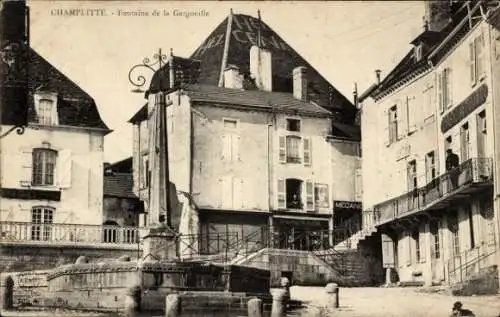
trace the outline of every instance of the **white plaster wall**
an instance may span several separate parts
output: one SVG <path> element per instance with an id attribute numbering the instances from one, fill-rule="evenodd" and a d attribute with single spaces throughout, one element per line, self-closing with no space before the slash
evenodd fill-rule
<path id="1" fill-rule="evenodd" d="M 48 206 L 56 208 L 53 223 L 101 224 L 103 205 L 103 134 L 96 132 L 89 132 L 84 130 L 57 128 L 52 129 L 42 128 L 27 128 L 23 135 L 18 135 L 14 132 L 10 134 L 1 140 L 1 180 L 2 188 L 29 189 L 34 187 L 22 186 L 21 180 L 25 179 L 24 175 L 29 174 L 26 170 L 26 164 L 31 164 L 31 155 L 26 151 L 38 147 L 43 147 L 42 142 L 49 142 L 50 148 L 57 151 L 66 150 L 71 150 L 71 178 L 70 187 L 61 189 L 61 198 L 60 202 L 46 201 L 13 199 L 1 198 L 1 221 L 31 221 L 31 207 L 36 206 Z M 2 125 L 2 131 L 6 131 L 10 127 Z M 36 188 L 39 189 L 58 189 L 57 185 L 50 188 Z M 55 180 L 62 175 L 57 175 L 57 167 Z"/>

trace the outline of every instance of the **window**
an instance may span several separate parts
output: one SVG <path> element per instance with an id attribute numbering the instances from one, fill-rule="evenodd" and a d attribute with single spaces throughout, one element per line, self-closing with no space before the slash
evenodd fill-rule
<path id="1" fill-rule="evenodd" d="M 418 184 L 417 183 L 417 173 L 416 168 L 417 170 L 416 161 L 417 160 L 413 160 L 408 163 L 407 172 L 408 170 L 408 181 L 409 191 L 416 189 Z"/>
<path id="2" fill-rule="evenodd" d="M 415 102 L 415 97 L 408 97 L 407 100 L 407 107 L 408 133 L 411 133 L 415 131 L 417 127 L 417 120 L 418 122 L 417 113 L 417 108 Z"/>
<path id="3" fill-rule="evenodd" d="M 53 150 L 49 149 L 33 149 L 33 161 L 32 180 L 32 184 L 36 186 L 46 186 L 55 185 L 54 178 L 55 169 L 56 163 L 57 152 Z"/>
<path id="4" fill-rule="evenodd" d="M 287 136 L 286 139 L 286 162 L 289 163 L 300 163 L 301 161 L 300 152 L 301 138 L 296 136 Z"/>
<path id="5" fill-rule="evenodd" d="M 394 106 L 389 109 L 389 142 L 392 143 L 397 141 L 398 135 L 398 121 L 397 106 Z"/>
<path id="6" fill-rule="evenodd" d="M 412 231 L 412 239 L 414 240 L 415 250 L 415 259 L 416 263 L 420 262 L 421 258 L 420 247 L 420 237 L 418 228 Z"/>
<path id="7" fill-rule="evenodd" d="M 470 248 L 473 249 L 475 246 L 476 245 L 475 240 L 474 225 L 473 218 L 473 214 L 472 209 L 470 205 L 468 205 L 465 207 L 467 212 L 469 225 L 470 244 Z"/>
<path id="8" fill-rule="evenodd" d="M 291 178 L 287 179 L 278 179 L 277 188 L 277 209 L 293 209 L 300 210 L 304 209 L 307 211 L 314 211 L 315 209 L 316 202 L 318 202 L 324 206 L 329 206 L 329 201 L 328 186 L 319 184 L 318 184 L 317 188 L 311 180 L 303 181 L 299 179 Z"/>
<path id="9" fill-rule="evenodd" d="M 237 127 L 237 120 L 229 119 L 224 119 L 223 122 L 224 128 L 227 129 L 236 129 Z"/>
<path id="10" fill-rule="evenodd" d="M 50 125 L 54 124 L 53 115 L 52 116 L 53 110 L 53 101 L 51 100 L 45 99 L 41 99 L 39 102 L 38 113 L 37 115 L 39 124 L 48 125 Z"/>
<path id="11" fill-rule="evenodd" d="M 424 104 L 424 121 L 434 115 L 434 108 L 435 107 L 434 102 L 434 86 L 430 85 L 430 86 L 426 88 L 423 92 Z"/>
<path id="12" fill-rule="evenodd" d="M 286 125 L 287 131 L 296 132 L 300 132 L 301 130 L 301 123 L 299 119 L 286 119 Z"/>
<path id="13" fill-rule="evenodd" d="M 486 150 L 487 134 L 486 121 L 485 112 L 483 109 L 477 116 L 477 145 L 478 157 L 486 157 Z"/>
<path id="14" fill-rule="evenodd" d="M 426 154 L 426 179 L 427 183 L 428 183 L 434 179 L 436 178 L 436 170 L 435 157 L 435 153 L 436 152 L 432 151 Z"/>
<path id="15" fill-rule="evenodd" d="M 484 58 L 484 38 L 483 33 L 474 39 L 469 45 L 469 57 L 470 75 L 471 85 L 473 86 L 485 76 L 486 70 Z"/>
<path id="16" fill-rule="evenodd" d="M 54 209 L 49 207 L 33 207 L 31 214 L 32 219 L 31 238 L 32 240 L 43 241 L 47 241 L 51 240 L 51 227 L 53 220 Z"/>
<path id="17" fill-rule="evenodd" d="M 240 137 L 238 129 L 238 121 L 233 119 L 223 119 L 224 132 L 222 136 L 222 149 L 223 147 L 222 155 L 222 159 L 226 161 L 236 161 L 240 160 L 240 150 L 239 152 Z"/>
<path id="18" fill-rule="evenodd" d="M 301 209 L 303 208 L 302 199 L 301 201 L 302 191 L 302 181 L 297 179 L 287 179 L 286 182 L 286 208 L 289 209 Z"/>
<path id="19" fill-rule="evenodd" d="M 440 257 L 440 243 L 439 226 L 439 222 L 440 221 L 436 220 L 430 223 L 430 232 L 432 236 L 432 242 L 433 242 L 431 254 L 434 259 L 439 259 Z"/>
<path id="20" fill-rule="evenodd" d="M 446 137 L 444 146 L 445 154 L 445 158 L 446 156 L 446 152 L 448 149 L 452 149 L 452 138 L 453 137 L 449 136 L 447 137 Z"/>
<path id="21" fill-rule="evenodd" d="M 461 150 L 461 154 L 462 162 L 464 162 L 468 160 L 469 156 L 470 140 L 469 139 L 470 135 L 469 134 L 469 127 L 468 123 L 465 123 L 461 128 L 460 132 Z"/>
<path id="22" fill-rule="evenodd" d="M 437 78 L 438 88 L 438 97 L 439 107 L 441 114 L 447 108 L 451 107 L 452 103 L 452 78 L 451 76 L 452 72 L 451 68 L 445 68 L 442 72 L 438 74 L 438 80 Z"/>
<path id="23" fill-rule="evenodd" d="M 414 47 L 414 53 L 415 61 L 417 62 L 421 60 L 422 56 L 423 44 L 421 43 Z"/>

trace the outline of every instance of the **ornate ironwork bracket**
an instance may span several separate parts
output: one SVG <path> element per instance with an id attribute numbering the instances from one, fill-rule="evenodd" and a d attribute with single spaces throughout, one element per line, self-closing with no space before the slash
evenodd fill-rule
<path id="1" fill-rule="evenodd" d="M 28 74 L 27 70 L 29 61 L 27 48 L 25 44 L 14 42 L 7 42 L 1 43 L 2 47 L 0 51 L 0 61 L 7 66 L 7 72 L 2 74 L 1 79 L 3 85 L 7 84 L 10 86 L 21 86 L 25 85 L 27 88 L 28 82 Z M 0 139 L 5 137 L 14 131 L 16 131 L 18 135 L 24 134 L 26 128 L 26 124 L 15 124 L 13 127 L 0 135 Z M 24 121 L 28 121 L 26 117 Z"/>

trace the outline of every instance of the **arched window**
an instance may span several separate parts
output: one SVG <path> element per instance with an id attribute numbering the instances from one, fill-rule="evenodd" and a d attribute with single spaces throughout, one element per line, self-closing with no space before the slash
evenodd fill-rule
<path id="1" fill-rule="evenodd" d="M 51 240 L 52 234 L 52 228 L 53 220 L 55 209 L 51 207 L 41 207 L 33 207 L 31 213 L 31 221 L 32 225 L 31 232 L 31 236 L 32 240 L 38 240 L 47 241 Z"/>
<path id="2" fill-rule="evenodd" d="M 38 148 L 33 150 L 33 161 L 32 180 L 32 184 L 36 186 L 47 186 L 54 185 L 54 177 L 56 164 L 57 152 L 50 149 Z"/>

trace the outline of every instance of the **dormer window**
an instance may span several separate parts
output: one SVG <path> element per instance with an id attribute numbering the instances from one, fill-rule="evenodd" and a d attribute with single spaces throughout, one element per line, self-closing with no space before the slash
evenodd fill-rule
<path id="1" fill-rule="evenodd" d="M 422 59 L 423 47 L 423 43 L 420 43 L 414 47 L 414 53 L 415 61 L 418 62 Z"/>
<path id="2" fill-rule="evenodd" d="M 56 94 L 50 93 L 45 93 L 37 92 L 34 99 L 35 103 L 36 117 L 36 123 L 43 125 L 58 125 L 57 102 L 57 98 Z"/>
<path id="3" fill-rule="evenodd" d="M 300 123 L 301 123 L 299 119 L 286 119 L 286 121 L 287 131 L 296 132 L 300 132 L 301 128 Z"/>

